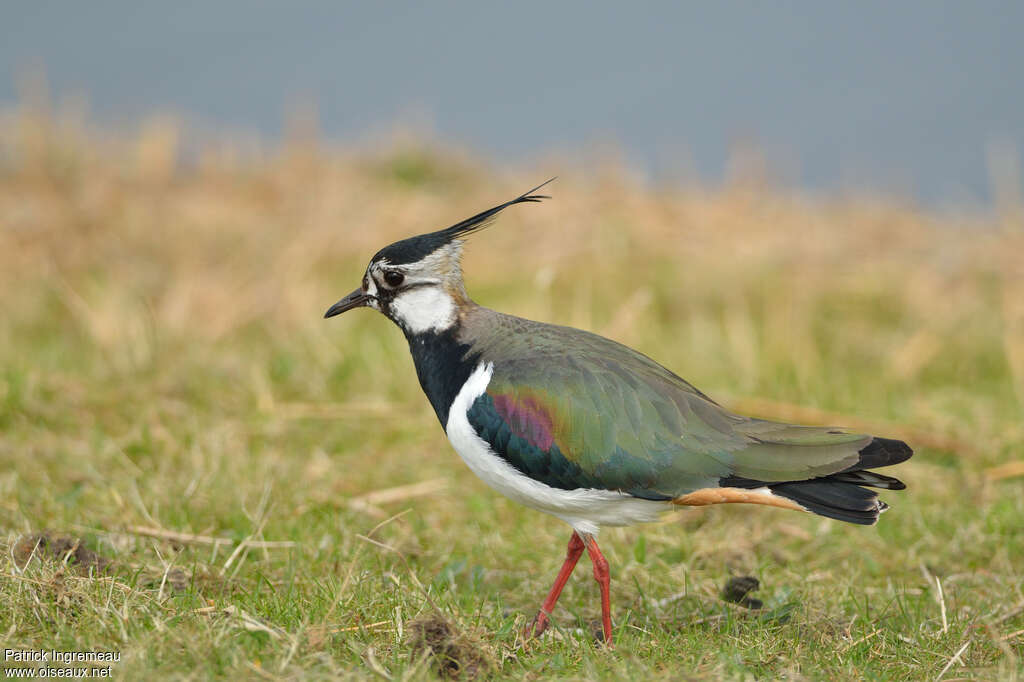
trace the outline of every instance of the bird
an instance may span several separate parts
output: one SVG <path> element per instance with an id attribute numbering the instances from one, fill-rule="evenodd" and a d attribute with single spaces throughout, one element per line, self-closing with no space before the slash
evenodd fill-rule
<path id="1" fill-rule="evenodd" d="M 466 292 L 460 261 L 466 238 L 491 224 L 499 213 L 513 205 L 535 203 L 552 197 L 537 193 L 551 181 L 445 228 L 391 243 L 371 257 L 360 286 L 327 309 L 325 319 L 363 306 L 377 310 L 398 325 L 407 340 L 419 383 L 456 453 L 483 482 L 514 501 L 561 519 L 572 529 L 563 564 L 536 616 L 523 633 L 528 639 L 544 632 L 559 596 L 584 551 L 588 552 L 600 593 L 603 643 L 612 646 L 609 564 L 596 542 L 600 528 L 657 521 L 665 512 L 690 506 L 744 503 L 801 511 L 855 524 L 873 525 L 887 506 L 873 489 L 902 490 L 904 482 L 872 470 L 904 462 L 914 453 L 905 442 L 834 427 L 792 425 L 734 414 L 670 370 L 634 349 L 587 331 L 519 318 L 475 304 Z"/>

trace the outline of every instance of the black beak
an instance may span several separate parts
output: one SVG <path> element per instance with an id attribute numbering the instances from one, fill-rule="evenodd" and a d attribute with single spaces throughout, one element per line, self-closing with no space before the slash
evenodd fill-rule
<path id="1" fill-rule="evenodd" d="M 361 289 L 356 289 L 333 305 L 326 311 L 324 317 L 329 318 L 355 308 L 365 306 L 372 297 Z"/>

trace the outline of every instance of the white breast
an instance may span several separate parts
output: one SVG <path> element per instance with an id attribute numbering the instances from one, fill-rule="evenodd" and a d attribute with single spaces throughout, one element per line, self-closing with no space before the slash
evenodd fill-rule
<path id="1" fill-rule="evenodd" d="M 450 407 L 446 429 L 448 437 L 456 451 L 474 473 L 488 485 L 516 502 L 560 518 L 582 534 L 596 535 L 601 525 L 618 526 L 655 521 L 661 513 L 672 510 L 671 504 L 641 499 L 620 492 L 595 489 L 565 490 L 551 487 L 520 472 L 493 451 L 487 442 L 480 438 L 468 421 L 466 413 L 475 400 L 484 393 L 493 373 L 493 363 L 480 363 L 461 389 Z"/>

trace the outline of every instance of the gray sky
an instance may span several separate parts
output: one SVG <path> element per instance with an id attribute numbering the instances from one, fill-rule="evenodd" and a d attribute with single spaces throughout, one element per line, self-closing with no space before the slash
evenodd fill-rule
<path id="1" fill-rule="evenodd" d="M 8 0 L 0 12 L 0 104 L 17 100 L 17 74 L 43 65 L 54 95 L 86 94 L 93 119 L 108 125 L 128 125 L 156 111 L 174 111 L 215 130 L 244 130 L 277 139 L 295 102 L 315 102 L 325 136 L 351 142 L 389 130 L 396 122 L 426 121 L 437 136 L 476 149 L 496 162 L 525 160 L 552 151 L 580 155 L 594 142 L 615 141 L 634 165 L 655 175 L 695 174 L 709 184 L 721 180 L 729 154 L 738 142 L 755 142 L 791 185 L 814 191 L 868 189 L 907 195 L 938 205 L 984 202 L 991 196 L 987 152 L 993 144 L 1019 159 L 1024 139 L 1024 1 L 941 2 L 937 1 L 623 3 L 619 2 L 397 3 L 223 1 L 219 2 L 60 2 Z"/>

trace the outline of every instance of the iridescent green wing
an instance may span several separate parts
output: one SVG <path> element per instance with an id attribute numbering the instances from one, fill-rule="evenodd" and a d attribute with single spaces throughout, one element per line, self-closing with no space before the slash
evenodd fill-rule
<path id="1" fill-rule="evenodd" d="M 840 471 L 858 462 L 858 452 L 871 437 L 830 428 L 794 426 L 746 418 L 730 414 L 673 373 L 635 351 L 604 338 L 577 330 L 508 318 L 511 329 L 499 325 L 474 339 L 473 348 L 483 362 L 493 362 L 493 375 L 485 393 L 470 407 L 468 417 L 475 430 L 510 464 L 535 479 L 560 489 L 591 488 L 618 490 L 649 499 L 670 499 L 700 488 L 716 487 L 729 477 L 770 482 L 804 480 Z"/>

